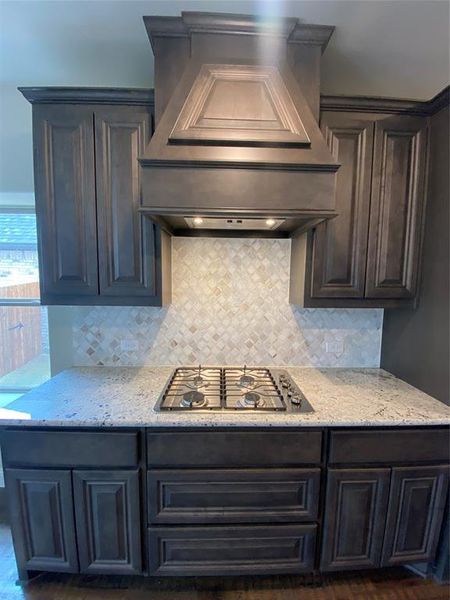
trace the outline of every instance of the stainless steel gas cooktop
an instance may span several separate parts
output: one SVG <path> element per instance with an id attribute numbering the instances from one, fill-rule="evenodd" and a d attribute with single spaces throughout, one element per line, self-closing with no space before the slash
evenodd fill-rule
<path id="1" fill-rule="evenodd" d="M 286 371 L 279 369 L 272 369 L 260 367 L 199 367 L 180 367 L 174 370 L 168 381 L 155 410 L 166 411 L 183 411 L 187 410 L 204 411 L 246 410 L 263 411 L 313 412 L 312 408 L 298 386 L 294 382 Z"/>

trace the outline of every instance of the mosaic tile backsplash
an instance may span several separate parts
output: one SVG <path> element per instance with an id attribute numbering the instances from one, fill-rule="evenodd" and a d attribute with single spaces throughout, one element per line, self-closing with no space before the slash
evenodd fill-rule
<path id="1" fill-rule="evenodd" d="M 330 367 L 379 367 L 383 312 L 379 309 L 302 309 L 288 304 L 290 240 L 195 238 L 173 238 L 173 303 L 167 308 L 141 307 L 109 307 L 77 308 L 73 320 L 74 362 L 75 366 L 125 366 L 191 364 L 221 364 L 288 365 Z"/>

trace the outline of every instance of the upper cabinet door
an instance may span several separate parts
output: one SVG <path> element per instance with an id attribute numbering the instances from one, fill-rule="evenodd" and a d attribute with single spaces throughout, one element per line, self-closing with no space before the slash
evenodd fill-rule
<path id="1" fill-rule="evenodd" d="M 412 562 L 429 561 L 433 560 L 440 532 L 447 494 L 449 469 L 447 465 L 440 466 L 406 467 L 393 469 L 390 497 L 383 551 L 382 565 L 387 566 Z"/>
<path id="2" fill-rule="evenodd" d="M 366 287 L 366 296 L 373 298 L 413 298 L 416 294 L 425 194 L 427 139 L 427 119 L 402 116 L 379 120 L 376 124 L 375 133 L 374 160 L 369 235 Z"/>
<path id="3" fill-rule="evenodd" d="M 39 232 L 41 299 L 43 303 L 66 303 L 79 296 L 90 296 L 98 294 L 97 242 L 94 158 L 93 112 L 90 108 L 70 105 L 44 105 L 35 105 L 33 110 L 34 166 L 36 208 Z"/>
<path id="4" fill-rule="evenodd" d="M 140 297 L 148 297 L 151 305 L 151 298 L 157 294 L 157 283 L 155 273 L 155 263 L 158 252 L 158 237 L 155 233 L 153 223 L 138 213 L 141 197 L 140 168 L 137 158 L 143 154 L 151 133 L 151 115 L 147 107 L 129 106 L 99 107 L 95 112 L 96 160 L 99 246 L 100 283 L 101 296 Z"/>
<path id="5" fill-rule="evenodd" d="M 317 298 L 362 298 L 364 294 L 366 266 L 368 222 L 369 214 L 374 122 L 367 117 L 343 113 L 323 113 L 321 121 L 322 131 L 333 156 L 341 165 L 337 173 L 336 202 L 337 217 L 322 223 L 317 227 L 314 236 L 314 246 L 312 270 L 312 285 L 311 296 Z"/>

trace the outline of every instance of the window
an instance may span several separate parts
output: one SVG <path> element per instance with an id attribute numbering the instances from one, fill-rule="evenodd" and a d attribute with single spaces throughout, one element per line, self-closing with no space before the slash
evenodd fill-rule
<path id="1" fill-rule="evenodd" d="M 37 251 L 36 218 L 33 206 L 15 202 L 13 206 L 0 201 L 0 407 L 6 405 L 19 395 L 43 382 L 50 377 L 47 310 L 40 306 L 39 293 L 39 277 Z"/>

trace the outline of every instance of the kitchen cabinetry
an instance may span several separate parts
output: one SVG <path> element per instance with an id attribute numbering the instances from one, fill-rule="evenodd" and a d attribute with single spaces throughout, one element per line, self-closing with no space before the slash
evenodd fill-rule
<path id="1" fill-rule="evenodd" d="M 326 501 L 321 561 L 321 569 L 326 571 L 361 568 L 369 568 L 433 560 L 440 532 L 447 494 L 449 473 L 448 458 L 448 438 L 443 450 L 440 446 L 448 434 L 443 428 L 435 432 L 425 430 L 331 432 L 329 463 L 353 463 L 352 468 L 328 468 Z M 424 461 L 433 462 L 442 459 L 446 464 L 419 464 Z M 385 463 L 384 467 L 370 467 L 371 464 Z M 372 452 L 375 441 L 380 450 Z M 412 466 L 396 466 L 406 461 Z M 367 468 L 358 467 L 359 463 L 369 464 Z"/>
<path id="2" fill-rule="evenodd" d="M 361 112 L 353 111 L 323 111 L 321 119 L 321 128 L 334 157 L 341 165 L 337 175 L 336 199 L 338 216 L 317 226 L 308 238 L 304 297 L 300 298 L 298 292 L 291 291 L 291 301 L 312 307 L 377 306 L 394 306 L 411 305 L 417 295 L 425 204 L 425 188 L 427 165 L 428 118 L 424 116 L 395 115 Z M 292 270 L 291 279 L 299 278 L 298 271 Z M 294 236 L 293 253 L 297 253 Z M 295 281 L 290 286 L 295 291 Z"/>
<path id="3" fill-rule="evenodd" d="M 224 526 L 219 529 L 214 527 L 194 527 L 149 528 L 149 570 L 152 575 L 236 575 L 294 573 L 309 572 L 313 570 L 316 533 L 316 525 L 267 525 L 263 527 L 253 526 Z"/>
<path id="4" fill-rule="evenodd" d="M 349 429 L 263 428 L 248 430 L 236 428 L 162 428 L 102 430 L 38 428 L 6 428 L 1 439 L 13 538 L 20 577 L 26 579 L 29 571 L 41 571 L 182 576 L 297 573 L 380 567 L 434 560 L 446 502 L 449 476 L 448 428 L 353 428 Z"/>
<path id="5" fill-rule="evenodd" d="M 148 217 L 139 212 L 141 197 L 140 170 L 138 160 L 151 136 L 153 105 L 148 103 L 138 104 L 133 96 L 128 100 L 104 92 L 103 101 L 89 93 L 84 96 L 81 90 L 74 98 L 67 99 L 61 92 L 32 89 L 21 90 L 33 104 L 33 132 L 36 206 L 39 240 L 41 299 L 43 304 L 90 304 L 161 305 L 170 301 L 170 236 Z"/>
<path id="6" fill-rule="evenodd" d="M 137 432 L 130 431 L 122 432 L 31 430 L 22 431 L 14 429 L 2 432 L 2 450 L 4 454 L 5 478 L 8 491 L 12 531 L 20 577 L 25 579 L 28 571 L 40 570 L 45 571 L 119 574 L 138 574 L 142 572 L 141 525 L 141 494 Z"/>
<path id="7" fill-rule="evenodd" d="M 9 499 L 11 527 L 17 560 L 21 570 L 38 570 L 64 572 L 78 572 L 78 565 L 72 497 L 72 484 L 70 471 L 56 470 L 6 469 L 5 478 Z"/>
<path id="8" fill-rule="evenodd" d="M 80 571 L 84 573 L 110 573 L 135 574 L 141 572 L 141 561 L 139 487 L 139 478 L 138 471 L 81 471 L 75 470 L 73 474 L 74 486 L 74 497 L 79 558 L 80 562 Z"/>
<path id="9" fill-rule="evenodd" d="M 390 497 L 387 517 L 382 559 L 383 566 L 422 561 L 432 560 L 438 540 L 442 518 L 446 503 L 448 479 L 448 466 L 443 465 L 427 467 L 395 467 L 392 472 Z"/>
<path id="10" fill-rule="evenodd" d="M 358 567 L 373 568 L 380 565 L 388 495 L 390 473 L 389 469 L 329 469 L 327 483 L 326 512 L 321 563 L 324 570 L 338 570 Z"/>

